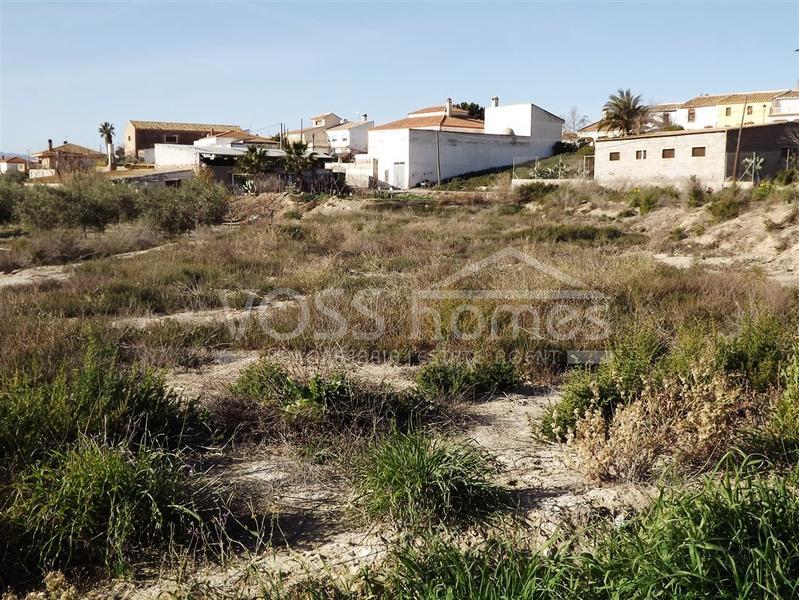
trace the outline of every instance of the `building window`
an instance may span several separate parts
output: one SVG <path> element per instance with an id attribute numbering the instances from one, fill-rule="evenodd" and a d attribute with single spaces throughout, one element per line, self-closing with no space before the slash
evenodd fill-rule
<path id="1" fill-rule="evenodd" d="M 753 113 L 753 108 L 750 104 L 746 109 L 746 114 L 748 115 L 752 115 Z"/>
<path id="2" fill-rule="evenodd" d="M 692 157 L 704 157 L 705 155 L 706 148 L 704 147 L 693 147 L 692 150 Z"/>
<path id="3" fill-rule="evenodd" d="M 646 159 L 646 150 L 637 150 L 636 153 L 636 160 L 639 160 Z"/>
<path id="4" fill-rule="evenodd" d="M 130 141 L 131 141 L 131 136 L 127 136 L 127 140 Z"/>
<path id="5" fill-rule="evenodd" d="M 609 155 L 609 160 L 612 161 L 619 161 L 620 159 L 620 152 L 610 152 Z"/>
<path id="6" fill-rule="evenodd" d="M 668 127 L 671 123 L 671 115 L 668 113 L 663 113 L 663 125 Z"/>
<path id="7" fill-rule="evenodd" d="M 178 143 L 178 135 L 164 135 L 164 143 Z"/>
<path id="8" fill-rule="evenodd" d="M 672 149 L 663 149 L 662 152 L 662 158 L 667 159 L 674 158 L 675 156 L 675 149 L 671 148 Z"/>
<path id="9" fill-rule="evenodd" d="M 725 116 L 731 116 L 731 107 L 726 107 L 725 110 Z"/>
<path id="10" fill-rule="evenodd" d="M 688 110 L 688 122 L 695 122 L 696 118 L 696 114 L 695 109 L 692 108 Z"/>

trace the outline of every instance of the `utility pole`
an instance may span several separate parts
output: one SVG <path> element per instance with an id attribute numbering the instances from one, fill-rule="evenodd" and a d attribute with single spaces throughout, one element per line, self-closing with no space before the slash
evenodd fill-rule
<path id="1" fill-rule="evenodd" d="M 748 96 L 746 96 L 744 100 L 744 104 L 742 110 L 742 115 L 738 133 L 733 169 L 732 178 L 734 186 L 737 182 L 737 174 L 741 143 L 742 133 L 748 100 Z"/>

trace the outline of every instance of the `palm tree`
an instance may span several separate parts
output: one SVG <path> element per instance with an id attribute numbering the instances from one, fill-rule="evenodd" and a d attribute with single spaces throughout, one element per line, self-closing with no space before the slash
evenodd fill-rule
<path id="1" fill-rule="evenodd" d="M 604 115 L 599 124 L 599 129 L 609 131 L 621 131 L 625 136 L 634 133 L 640 133 L 648 120 L 649 110 L 647 106 L 641 102 L 641 95 L 633 95 L 630 89 L 625 90 L 619 89 L 616 94 L 611 95 L 603 108 Z"/>
<path id="2" fill-rule="evenodd" d="M 99 126 L 98 132 L 105 141 L 106 145 L 108 160 L 108 165 L 109 171 L 113 166 L 113 137 L 115 133 L 113 125 L 108 122 L 104 122 Z"/>
<path id="3" fill-rule="evenodd" d="M 300 190 L 304 189 L 304 177 L 303 172 L 310 169 L 314 166 L 315 158 L 315 153 L 306 153 L 307 145 L 304 141 L 299 141 L 288 142 L 285 149 L 284 164 L 285 171 L 296 174 L 299 184 Z"/>
<path id="4" fill-rule="evenodd" d="M 253 146 L 249 146 L 245 154 L 240 157 L 236 162 L 236 171 L 246 175 L 258 175 L 266 172 L 269 166 L 267 153 L 264 149 Z"/>

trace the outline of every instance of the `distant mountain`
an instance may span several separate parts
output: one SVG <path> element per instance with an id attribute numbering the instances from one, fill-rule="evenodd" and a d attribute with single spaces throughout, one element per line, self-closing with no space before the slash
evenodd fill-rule
<path id="1" fill-rule="evenodd" d="M 0 156 L 3 156 L 7 158 L 13 157 L 17 157 L 28 160 L 32 158 L 25 154 L 21 154 L 12 152 L 8 152 L 0 151 Z"/>

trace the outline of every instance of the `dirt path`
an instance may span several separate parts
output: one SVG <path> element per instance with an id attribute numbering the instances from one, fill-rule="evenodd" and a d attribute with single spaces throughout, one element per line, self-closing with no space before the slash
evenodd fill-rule
<path id="1" fill-rule="evenodd" d="M 558 394 L 542 388 L 524 394 L 504 394 L 486 402 L 475 404 L 470 412 L 477 424 L 463 434 L 494 455 L 506 469 L 502 479 L 512 489 L 517 490 L 521 508 L 531 528 L 530 534 L 544 538 L 553 532 L 557 524 L 567 520 L 571 522 L 586 522 L 598 513 L 609 514 L 614 518 L 625 518 L 646 503 L 649 492 L 645 487 L 622 484 L 598 486 L 588 484 L 578 471 L 575 456 L 568 446 L 536 439 L 534 427 L 549 406 L 559 398 Z"/>
<path id="2" fill-rule="evenodd" d="M 33 267 L 18 270 L 11 273 L 0 274 L 0 289 L 21 286 L 38 284 L 47 281 L 62 281 L 67 279 L 73 274 L 73 269 L 86 262 L 76 262 L 62 265 L 49 265 Z M 170 243 L 141 250 L 122 253 L 103 258 L 122 259 L 131 258 L 167 248 L 176 245 L 176 241 Z"/>

